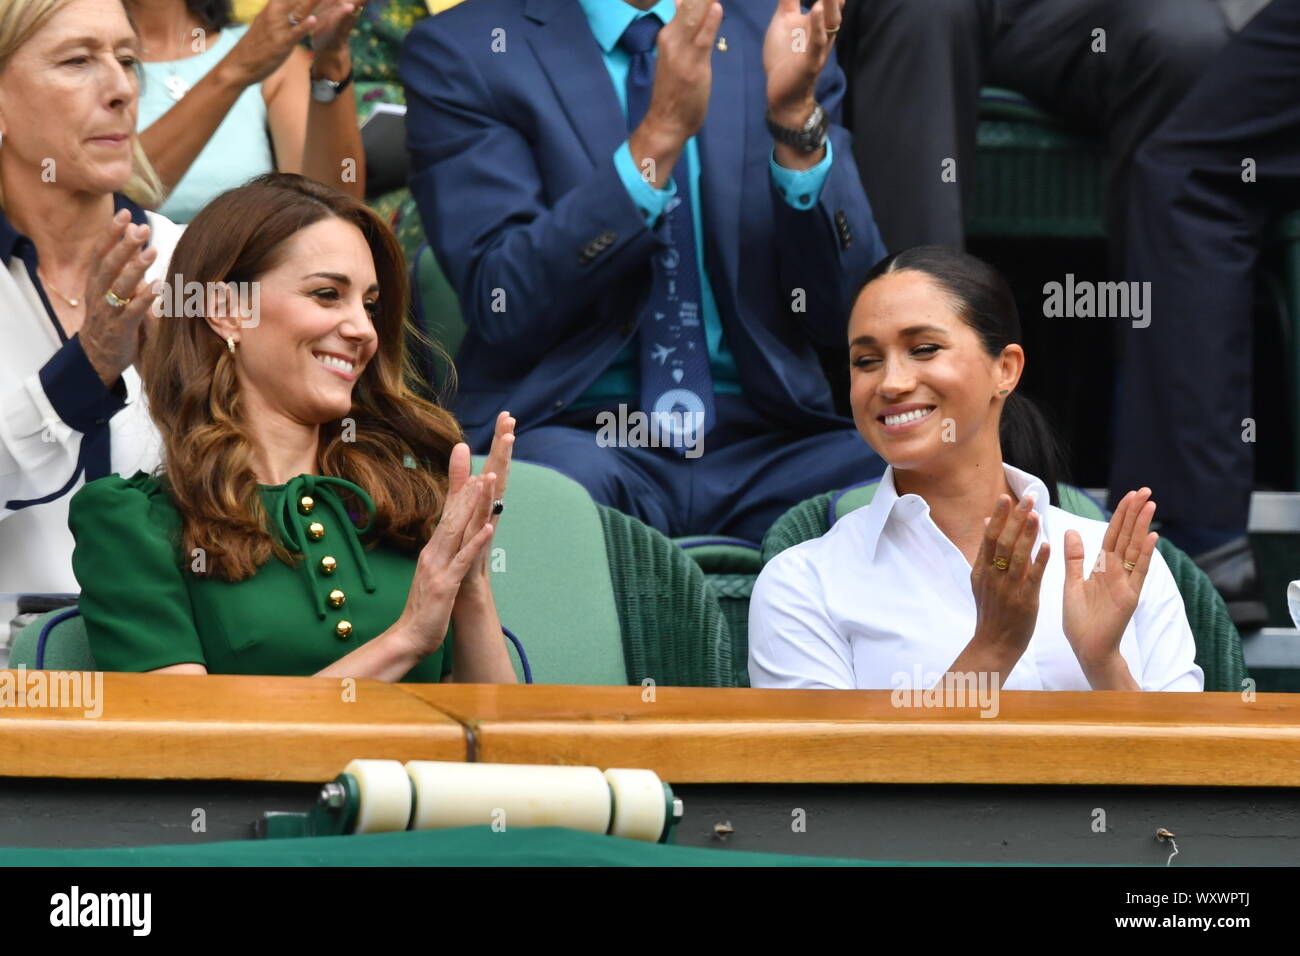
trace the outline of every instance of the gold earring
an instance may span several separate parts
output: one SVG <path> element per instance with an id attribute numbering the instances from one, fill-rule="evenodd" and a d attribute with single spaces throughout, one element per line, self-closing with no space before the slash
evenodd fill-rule
<path id="1" fill-rule="evenodd" d="M 230 354 L 234 355 L 236 351 L 236 342 L 233 336 L 227 336 L 226 341 Z"/>

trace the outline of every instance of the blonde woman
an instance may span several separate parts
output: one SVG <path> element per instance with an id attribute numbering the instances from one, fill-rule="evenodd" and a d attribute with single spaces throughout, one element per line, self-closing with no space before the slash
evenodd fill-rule
<path id="1" fill-rule="evenodd" d="M 137 38 L 118 0 L 6 0 L 0 14 L 0 320 L 0 595 L 75 591 L 67 517 L 68 499 L 84 480 L 155 466 L 158 460 L 157 436 L 143 405 L 139 379 L 133 367 L 153 297 L 146 281 L 162 276 L 181 229 L 162 216 L 144 211 L 159 198 L 159 184 L 134 134 L 138 101 Z M 15 607 L 0 601 L 0 640 Z"/>

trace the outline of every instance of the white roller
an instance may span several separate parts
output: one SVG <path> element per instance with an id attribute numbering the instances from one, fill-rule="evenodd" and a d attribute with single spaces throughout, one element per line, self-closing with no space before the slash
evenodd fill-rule
<path id="1" fill-rule="evenodd" d="M 626 769 L 610 768 L 603 774 L 613 797 L 613 825 L 610 831 L 612 835 L 657 843 L 665 827 L 667 810 L 665 793 L 662 782 L 653 771 L 642 769 Z"/>
<path id="2" fill-rule="evenodd" d="M 412 799 L 410 780 L 403 765 L 399 761 L 354 759 L 342 771 L 356 779 L 360 792 L 359 808 L 353 832 L 357 834 L 399 831 L 406 830 L 410 818 Z"/>
<path id="3" fill-rule="evenodd" d="M 492 825 L 508 829 L 514 827 L 560 826 L 600 834 L 608 832 L 611 811 L 610 788 L 598 768 L 419 761 L 410 761 L 405 766 L 416 793 L 412 830 Z"/>

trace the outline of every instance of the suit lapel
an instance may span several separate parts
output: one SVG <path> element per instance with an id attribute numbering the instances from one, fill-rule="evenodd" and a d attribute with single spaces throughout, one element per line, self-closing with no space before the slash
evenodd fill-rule
<path id="1" fill-rule="evenodd" d="M 553 86 L 570 123 L 593 164 L 607 162 L 628 134 L 624 117 L 604 63 L 599 45 L 595 41 L 581 5 L 574 0 L 528 0 L 525 7 L 526 39 Z"/>
<path id="2" fill-rule="evenodd" d="M 741 202 L 744 177 L 737 172 L 745 169 L 745 127 L 747 112 L 745 74 L 747 55 L 760 55 L 761 51 L 746 50 L 739 38 L 742 34 L 737 30 L 735 39 L 728 37 L 726 52 L 718 50 L 716 44 L 712 54 L 712 86 L 706 122 L 697 137 L 701 166 L 702 219 L 706 237 L 706 252 L 711 249 L 722 272 L 710 265 L 710 281 L 716 291 L 721 292 L 720 287 L 733 288 L 738 280 Z M 726 38 L 728 33 L 725 17 L 718 34 Z"/>

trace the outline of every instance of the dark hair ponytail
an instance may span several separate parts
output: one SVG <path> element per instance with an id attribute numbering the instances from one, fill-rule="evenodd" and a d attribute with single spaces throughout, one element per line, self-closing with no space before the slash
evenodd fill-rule
<path id="1" fill-rule="evenodd" d="M 989 357 L 998 358 L 1006 345 L 1021 342 L 1021 325 L 1014 296 L 1004 278 L 989 264 L 961 250 L 938 246 L 920 246 L 895 254 L 878 263 L 867 276 L 859 290 L 883 275 L 906 270 L 925 274 L 949 295 L 961 316 L 976 333 Z M 1004 462 L 1041 479 L 1047 486 L 1052 504 L 1059 504 L 1058 484 L 1067 478 L 1066 456 L 1062 445 L 1037 404 L 1025 394 L 1014 392 L 1006 398 L 1000 422 L 999 435 Z"/>

